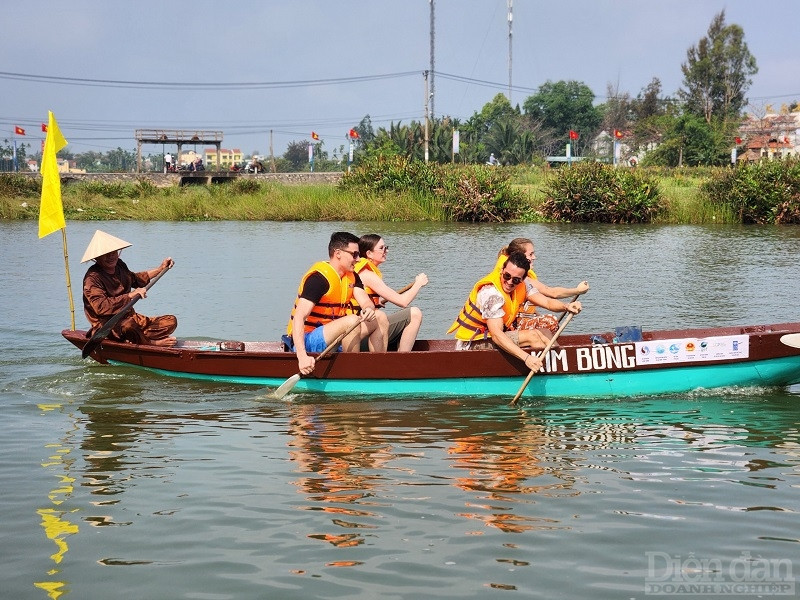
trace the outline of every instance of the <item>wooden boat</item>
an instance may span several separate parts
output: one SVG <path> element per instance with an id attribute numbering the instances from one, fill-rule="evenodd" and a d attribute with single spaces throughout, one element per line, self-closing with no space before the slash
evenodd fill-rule
<path id="1" fill-rule="evenodd" d="M 562 335 L 546 357 L 544 368 L 529 381 L 524 397 L 619 397 L 685 392 L 693 390 L 742 386 L 785 386 L 800 383 L 800 322 L 768 325 L 635 332 L 633 337 L 611 333 L 595 335 Z M 456 351 L 454 340 L 418 340 L 412 353 L 338 353 L 320 359 L 313 375 L 299 380 L 295 392 L 341 393 L 355 395 L 484 395 L 514 397 L 528 372 L 523 363 L 497 350 Z M 295 354 L 284 349 L 282 342 L 233 342 L 181 340 L 172 348 L 104 341 L 91 355 L 98 363 L 134 366 L 164 375 L 210 381 L 278 387 L 298 370 Z M 63 330 L 62 335 L 80 349 L 87 343 L 86 331 Z"/>

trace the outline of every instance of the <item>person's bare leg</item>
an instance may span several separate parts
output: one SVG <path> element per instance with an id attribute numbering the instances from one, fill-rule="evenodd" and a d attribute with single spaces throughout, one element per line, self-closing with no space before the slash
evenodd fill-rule
<path id="1" fill-rule="evenodd" d="M 529 347 L 535 350 L 540 350 L 545 348 L 550 339 L 542 330 L 534 329 L 536 330 L 519 330 L 519 347 Z"/>
<path id="2" fill-rule="evenodd" d="M 410 352 L 412 349 L 417 337 L 422 321 L 422 313 L 420 309 L 416 307 L 410 307 L 410 323 L 404 328 L 398 343 L 398 352 Z"/>
<path id="3" fill-rule="evenodd" d="M 347 315 L 324 325 L 323 330 L 323 334 L 326 344 L 330 344 L 340 335 L 344 333 L 360 320 L 359 315 Z M 343 351 L 348 352 L 358 351 L 359 331 L 360 327 L 355 327 L 341 342 Z M 352 348 L 354 338 L 356 349 Z"/>
<path id="4" fill-rule="evenodd" d="M 376 313 L 376 318 L 367 324 L 374 325 L 374 329 L 371 329 L 368 334 L 368 344 L 370 352 L 386 352 L 387 350 L 389 323 L 388 318 L 384 311 L 378 310 Z"/>

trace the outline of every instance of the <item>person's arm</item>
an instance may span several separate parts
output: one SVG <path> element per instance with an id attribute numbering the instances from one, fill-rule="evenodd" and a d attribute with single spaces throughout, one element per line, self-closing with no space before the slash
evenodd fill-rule
<path id="1" fill-rule="evenodd" d="M 111 317 L 120 311 L 128 302 L 131 299 L 130 294 L 124 293 L 118 296 L 109 296 L 98 274 L 90 272 L 84 279 L 83 284 L 83 294 L 91 308 L 98 317 Z"/>
<path id="2" fill-rule="evenodd" d="M 534 279 L 532 283 L 540 293 L 550 298 L 557 299 L 565 298 L 586 293 L 589 289 L 589 285 L 587 281 L 583 281 L 573 288 L 557 287 L 548 286 L 538 279 Z"/>
<path id="3" fill-rule="evenodd" d="M 578 301 L 572 302 L 568 304 L 558 301 L 539 292 L 535 289 L 529 294 L 526 299 L 536 305 L 546 309 L 552 312 L 569 312 L 576 314 L 580 312 L 582 308 L 581 303 Z"/>
<path id="4" fill-rule="evenodd" d="M 170 257 L 166 257 L 159 266 L 153 269 L 147 271 L 147 276 L 151 279 L 159 274 L 165 270 L 174 266 L 174 260 Z"/>
<path id="5" fill-rule="evenodd" d="M 526 352 L 518 346 L 507 336 L 505 332 L 502 318 L 492 318 L 487 320 L 487 327 L 492 340 L 500 349 L 524 362 L 525 366 L 532 371 L 537 371 L 542 367 L 542 363 L 538 356 Z"/>
<path id="6" fill-rule="evenodd" d="M 329 289 L 328 281 L 321 273 L 315 272 L 307 278 L 300 293 L 292 321 L 292 336 L 300 372 L 305 375 L 309 374 L 313 371 L 315 364 L 315 358 L 308 356 L 305 345 L 305 322 L 314 307 Z"/>
<path id="7" fill-rule="evenodd" d="M 315 364 L 315 359 L 307 354 L 305 346 L 305 320 L 311 312 L 315 304 L 306 298 L 300 297 L 297 302 L 292 322 L 292 337 L 297 358 L 299 371 L 304 375 L 308 375 L 313 371 Z"/>
<path id="8" fill-rule="evenodd" d="M 421 273 L 417 275 L 411 288 L 401 294 L 397 292 L 390 287 L 375 273 L 365 268 L 359 275 L 365 286 L 370 288 L 382 298 L 400 307 L 405 308 L 414 300 L 420 289 L 428 283 L 427 275 Z M 356 299 L 361 304 L 360 300 Z"/>
<path id="9" fill-rule="evenodd" d="M 376 318 L 374 304 L 369 296 L 363 288 L 357 286 L 353 288 L 353 295 L 360 307 L 360 315 L 363 320 L 370 321 Z"/>
<path id="10" fill-rule="evenodd" d="M 131 276 L 132 288 L 128 295 L 129 299 L 134 299 L 137 295 L 143 298 L 147 298 L 147 293 L 146 286 L 152 279 L 165 270 L 174 266 L 174 262 L 170 257 L 166 257 L 159 266 L 153 269 L 136 273 L 130 272 Z"/>

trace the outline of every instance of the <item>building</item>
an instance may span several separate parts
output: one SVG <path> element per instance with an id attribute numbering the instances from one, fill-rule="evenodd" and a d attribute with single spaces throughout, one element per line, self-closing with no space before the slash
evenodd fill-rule
<path id="1" fill-rule="evenodd" d="M 787 158 L 797 154 L 800 128 L 800 112 L 789 112 L 784 107 L 779 114 L 773 113 L 768 106 L 767 111 L 761 118 L 748 113 L 739 130 L 739 136 L 742 141 L 739 146 L 744 148 L 737 157 L 737 162 L 751 162 Z"/>
<path id="2" fill-rule="evenodd" d="M 221 165 L 217 165 L 217 152 L 215 147 L 204 149 L 204 161 L 207 168 L 217 170 L 229 170 L 235 164 L 239 164 L 243 162 L 243 152 L 239 149 L 230 149 L 220 148 L 219 156 Z"/>

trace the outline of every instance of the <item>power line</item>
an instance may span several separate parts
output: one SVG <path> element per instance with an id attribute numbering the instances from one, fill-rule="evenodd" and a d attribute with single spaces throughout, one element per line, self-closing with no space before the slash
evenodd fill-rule
<path id="1" fill-rule="evenodd" d="M 248 82 L 171 82 L 137 81 L 80 78 L 7 72 L 0 71 L 0 79 L 4 79 L 61 85 L 67 85 L 93 87 L 178 90 L 218 90 L 223 91 L 253 89 L 279 89 L 346 84 L 358 83 L 417 76 L 420 71 L 412 71 L 352 77 L 284 81 Z"/>

